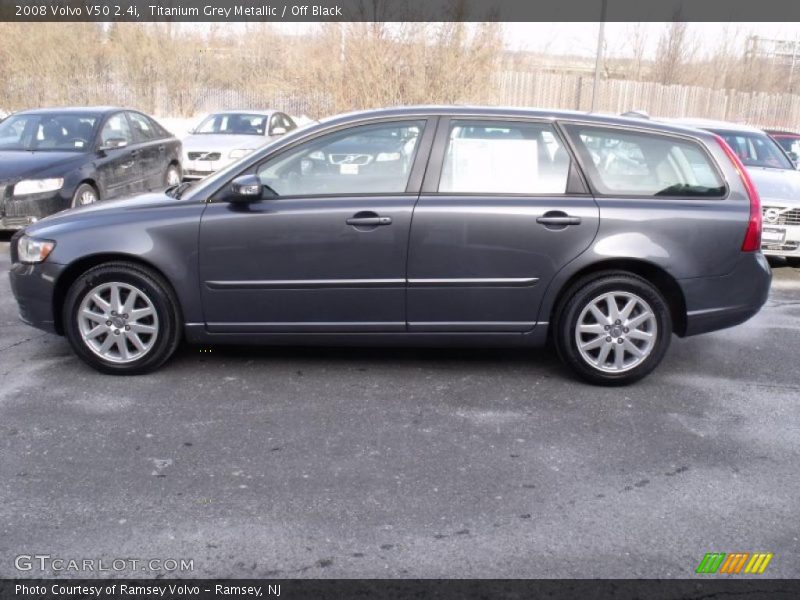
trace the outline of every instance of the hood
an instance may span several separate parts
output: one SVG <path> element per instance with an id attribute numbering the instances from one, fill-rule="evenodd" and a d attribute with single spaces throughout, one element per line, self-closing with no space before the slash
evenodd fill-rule
<path id="1" fill-rule="evenodd" d="M 184 152 L 195 151 L 207 152 L 210 151 L 217 151 L 224 152 L 239 149 L 255 149 L 267 144 L 274 139 L 274 137 L 255 135 L 213 134 L 198 134 L 188 136 L 182 140 Z"/>
<path id="2" fill-rule="evenodd" d="M 112 215 L 132 210 L 172 205 L 183 201 L 171 197 L 162 192 L 136 195 L 115 200 L 104 201 L 71 209 L 66 209 L 42 219 L 36 223 L 27 227 L 26 231 L 31 234 L 46 230 L 52 226 L 78 221 L 90 214 L 102 215 L 106 213 Z"/>
<path id="3" fill-rule="evenodd" d="M 62 163 L 66 165 L 76 160 L 80 161 L 85 158 L 85 153 L 49 151 L 0 151 L 0 180 L 8 180 L 24 178 L 58 165 Z"/>
<path id="4" fill-rule="evenodd" d="M 754 167 L 747 167 L 748 172 L 752 178 L 763 204 L 773 202 L 794 205 L 800 207 L 800 171 Z"/>

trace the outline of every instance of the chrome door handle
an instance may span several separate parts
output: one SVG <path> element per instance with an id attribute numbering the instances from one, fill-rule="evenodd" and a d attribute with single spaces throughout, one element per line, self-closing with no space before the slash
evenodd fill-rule
<path id="1" fill-rule="evenodd" d="M 543 216 L 536 219 L 537 223 L 545 225 L 565 226 L 570 225 L 578 225 L 582 222 L 580 217 L 564 216 Z"/>
<path id="2" fill-rule="evenodd" d="M 346 224 L 353 226 L 369 227 L 390 225 L 392 222 L 392 217 L 368 216 L 364 217 L 353 217 L 346 219 Z"/>

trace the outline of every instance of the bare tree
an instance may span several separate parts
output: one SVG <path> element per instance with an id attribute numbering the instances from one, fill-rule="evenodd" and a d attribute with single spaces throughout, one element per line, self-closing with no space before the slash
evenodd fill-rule
<path id="1" fill-rule="evenodd" d="M 686 78 L 683 70 L 686 65 L 693 60 L 697 51 L 697 41 L 691 34 L 688 22 L 676 21 L 666 26 L 659 39 L 657 51 L 653 66 L 653 75 L 655 80 L 663 84 L 674 84 L 684 82 Z"/>

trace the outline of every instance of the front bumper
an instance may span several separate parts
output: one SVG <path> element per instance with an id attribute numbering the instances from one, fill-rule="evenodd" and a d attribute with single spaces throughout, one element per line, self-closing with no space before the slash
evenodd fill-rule
<path id="1" fill-rule="evenodd" d="M 0 194 L 0 230 L 18 230 L 36 222 L 40 219 L 70 207 L 72 197 L 65 197 L 62 190 L 40 194 L 33 194 L 20 197 L 10 196 L 10 185 L 9 190 L 4 194 Z"/>
<path id="2" fill-rule="evenodd" d="M 735 326 L 747 320 L 756 314 L 767 300 L 772 278 L 772 272 L 766 259 L 760 251 L 751 253 L 742 253 L 736 266 L 729 274 L 719 277 L 704 277 L 679 280 L 686 306 L 686 326 L 683 335 L 690 336 Z"/>
<path id="3" fill-rule="evenodd" d="M 762 250 L 764 254 L 771 256 L 800 257 L 800 208 L 788 206 L 782 206 L 766 203 L 763 210 Z"/>
<path id="4" fill-rule="evenodd" d="M 47 261 L 38 264 L 25 264 L 17 262 L 12 263 L 9 273 L 12 292 L 17 302 L 21 320 L 32 326 L 51 333 L 58 333 L 56 325 L 56 317 L 54 313 L 54 301 L 55 283 L 65 266 Z"/>
<path id="5" fill-rule="evenodd" d="M 234 162 L 238 159 L 229 159 L 222 157 L 218 160 L 211 161 L 207 160 L 190 160 L 186 154 L 185 153 L 182 164 L 183 172 L 183 176 L 184 180 L 198 180 L 208 176 Z"/>

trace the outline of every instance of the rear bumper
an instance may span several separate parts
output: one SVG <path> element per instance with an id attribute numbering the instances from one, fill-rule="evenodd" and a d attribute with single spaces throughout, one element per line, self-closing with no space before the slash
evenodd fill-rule
<path id="1" fill-rule="evenodd" d="M 724 276 L 718 277 L 685 279 L 677 281 L 683 292 L 686 305 L 686 326 L 683 335 L 690 336 L 726 328 L 740 324 L 755 315 L 767 300 L 772 277 L 771 270 L 764 255 L 760 252 L 742 253 L 734 270 Z"/>
<path id="2" fill-rule="evenodd" d="M 18 305 L 20 319 L 24 322 L 39 329 L 52 333 L 56 333 L 53 296 L 56 282 L 65 266 L 59 264 L 46 262 L 34 265 L 18 263 L 13 263 L 9 272 L 11 289 Z"/>

